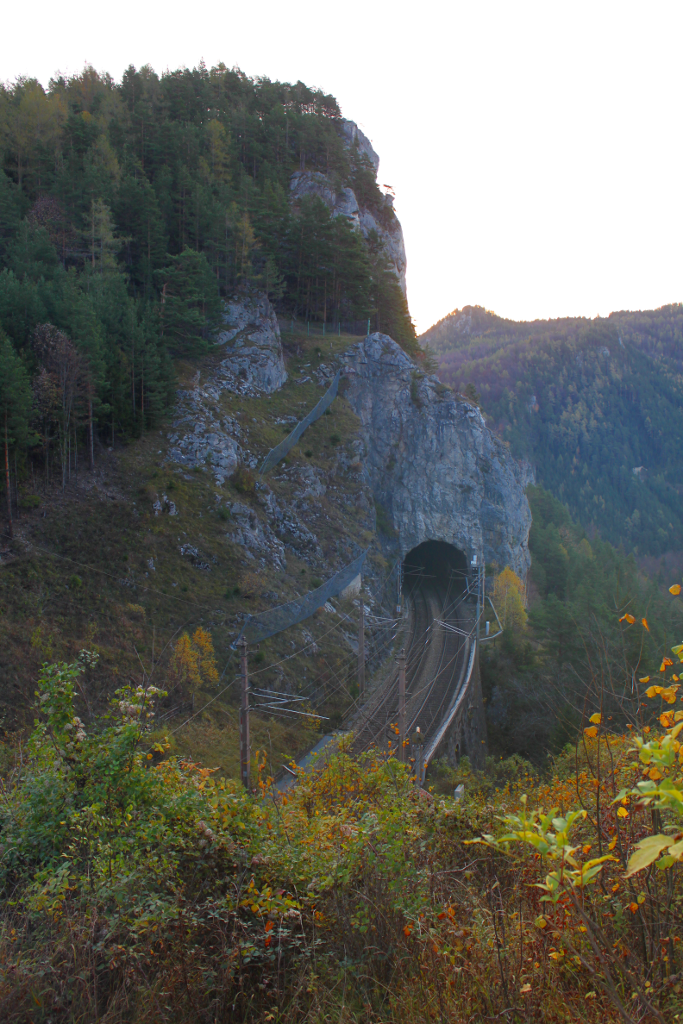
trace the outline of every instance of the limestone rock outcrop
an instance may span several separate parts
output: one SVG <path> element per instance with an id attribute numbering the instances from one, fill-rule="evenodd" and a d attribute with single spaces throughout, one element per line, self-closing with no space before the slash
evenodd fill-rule
<path id="1" fill-rule="evenodd" d="M 345 119 L 341 123 L 342 132 L 347 146 L 350 149 L 356 146 L 361 155 L 366 156 L 374 168 L 376 173 L 379 167 L 380 159 L 372 146 L 371 142 L 359 128 L 355 122 Z"/>
<path id="2" fill-rule="evenodd" d="M 402 228 L 393 208 L 394 200 L 388 193 L 383 199 L 385 209 L 373 210 L 361 206 L 352 188 L 348 187 L 338 188 L 327 175 L 318 171 L 299 170 L 292 174 L 290 182 L 290 200 L 295 207 L 307 196 L 317 196 L 327 205 L 334 217 L 343 216 L 367 239 L 372 231 L 376 232 L 382 243 L 405 296 L 406 293 L 406 273 L 407 261 Z M 379 158 L 366 137 L 353 121 L 343 121 L 342 134 L 348 148 L 358 147 L 359 153 L 367 157 L 376 171 L 379 165 Z"/>
<path id="3" fill-rule="evenodd" d="M 218 345 L 226 346 L 226 354 L 221 367 L 260 391 L 270 393 L 280 388 L 287 379 L 278 321 L 266 295 L 258 293 L 224 304 L 223 325 L 216 339 Z"/>
<path id="4" fill-rule="evenodd" d="M 226 391 L 250 397 L 271 393 L 280 388 L 287 378 L 278 322 L 266 295 L 256 294 L 225 304 L 222 329 L 217 339 L 218 344 L 225 347 L 223 357 L 203 376 L 198 370 L 191 388 L 179 390 L 173 429 L 168 438 L 171 444 L 169 455 L 170 459 L 189 468 L 206 467 L 212 469 L 217 484 L 222 484 L 236 469 L 240 461 L 254 469 L 258 461 L 247 450 L 248 428 L 242 426 L 233 418 L 217 413 L 217 403 L 222 391 Z"/>
<path id="5" fill-rule="evenodd" d="M 424 374 L 390 337 L 376 332 L 348 351 L 344 357 L 349 384 L 345 396 L 359 417 L 366 451 L 365 464 L 375 499 L 380 502 L 396 532 L 402 556 L 425 540 L 443 540 L 462 550 L 469 561 L 475 555 L 502 568 L 507 565 L 524 578 L 530 563 L 528 544 L 531 514 L 523 488 L 530 482 L 529 467 L 514 460 L 504 444 L 488 429 L 478 408 L 454 393 L 434 376 Z"/>

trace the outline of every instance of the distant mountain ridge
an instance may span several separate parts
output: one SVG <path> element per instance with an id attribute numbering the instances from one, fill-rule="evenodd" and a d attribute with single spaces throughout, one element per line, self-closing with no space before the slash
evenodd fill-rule
<path id="1" fill-rule="evenodd" d="M 585 528 L 638 554 L 660 555 L 683 547 L 683 517 L 680 506 L 683 435 L 683 304 L 674 304 L 648 311 L 618 311 L 603 319 L 572 318 L 519 322 L 503 318 L 477 305 L 455 310 L 423 334 L 419 341 L 435 355 L 441 379 L 463 392 L 477 395 L 491 427 L 509 444 L 515 456 L 528 458 L 535 468 L 538 482 L 558 496 Z"/>

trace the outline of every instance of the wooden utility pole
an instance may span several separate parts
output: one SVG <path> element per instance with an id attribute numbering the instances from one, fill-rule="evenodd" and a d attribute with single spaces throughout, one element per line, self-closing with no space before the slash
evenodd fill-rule
<path id="1" fill-rule="evenodd" d="M 399 698 L 398 717 L 399 741 L 399 760 L 404 764 L 406 759 L 405 738 L 405 670 L 406 660 L 405 651 L 403 648 L 398 657 L 398 694 Z"/>
<path id="2" fill-rule="evenodd" d="M 241 780 L 244 787 L 248 790 L 250 785 L 250 742 L 249 719 L 249 692 L 248 669 L 248 648 L 246 639 L 242 638 L 239 644 L 241 652 L 241 668 L 242 686 L 240 716 L 240 758 Z"/>
<path id="3" fill-rule="evenodd" d="M 364 625 L 364 597 L 362 577 L 361 576 L 360 595 L 359 622 L 358 653 L 358 677 L 359 697 L 362 698 L 365 692 L 365 648 Z"/>
<path id="4" fill-rule="evenodd" d="M 7 499 L 8 519 L 8 531 L 10 539 L 13 538 L 13 524 L 12 513 L 10 480 L 9 451 L 8 416 L 7 408 L 5 408 L 4 419 L 4 446 L 5 468 Z"/>

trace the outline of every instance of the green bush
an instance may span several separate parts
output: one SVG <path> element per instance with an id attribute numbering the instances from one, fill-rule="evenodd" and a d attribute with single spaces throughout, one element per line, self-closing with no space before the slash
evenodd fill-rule
<path id="1" fill-rule="evenodd" d="M 230 478 L 232 484 L 238 492 L 250 496 L 255 495 L 255 477 L 249 468 L 241 463 Z"/>
<path id="2" fill-rule="evenodd" d="M 35 494 L 24 494 L 19 499 L 19 507 L 25 510 L 33 509 L 39 507 L 41 500 L 39 496 Z"/>

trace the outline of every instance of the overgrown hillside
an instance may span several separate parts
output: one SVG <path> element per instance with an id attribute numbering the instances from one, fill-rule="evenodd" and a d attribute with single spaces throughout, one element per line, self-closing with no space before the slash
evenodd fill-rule
<path id="1" fill-rule="evenodd" d="M 515 456 L 527 458 L 535 466 L 538 482 L 562 500 L 579 523 L 617 546 L 621 544 L 638 554 L 660 555 L 683 547 L 683 516 L 680 510 L 680 477 L 678 457 L 683 441 L 683 306 L 675 305 L 652 311 L 614 313 L 603 319 L 512 322 L 476 306 L 455 311 L 420 337 L 438 359 L 440 377 L 479 401 L 492 428 L 508 441 Z"/>
<path id="2" fill-rule="evenodd" d="M 0 547 L 0 696 L 3 734 L 23 736 L 31 721 L 35 676 L 44 660 L 72 660 L 82 648 L 96 651 L 100 660 L 89 675 L 81 712 L 86 723 L 96 723 L 117 686 L 151 680 L 168 691 L 161 713 L 168 722 L 174 750 L 187 752 L 232 778 L 238 774 L 238 654 L 230 648 L 246 616 L 306 594 L 370 544 L 373 548 L 366 565 L 367 604 L 381 603 L 388 566 L 375 542 L 373 497 L 358 470 L 358 421 L 341 394 L 264 484 L 246 466 L 219 485 L 210 465 L 187 468 L 168 459 L 170 425 L 98 455 L 95 470 L 73 466 L 65 490 L 54 486 L 36 496 L 36 507 L 20 508 L 13 541 Z M 277 764 L 311 746 L 325 729 L 337 727 L 355 696 L 358 599 L 335 600 L 306 622 L 262 643 L 250 653 L 251 682 L 308 698 L 301 710 L 315 708 L 324 720 L 253 715 L 253 746 L 267 746 Z M 215 416 L 238 427 L 243 444 L 258 461 L 291 430 L 291 422 L 316 403 L 321 391 L 305 370 L 323 361 L 317 339 L 295 334 L 287 338 L 289 380 L 273 395 L 245 395 L 226 390 L 209 401 Z M 179 639 L 201 628 L 211 633 L 219 678 L 191 678 L 175 657 Z M 200 375 L 207 381 L 222 355 L 213 353 L 197 361 L 178 363 L 180 389 L 190 389 Z M 387 631 L 367 618 L 369 673 L 387 641 Z M 285 513 L 278 537 L 268 527 L 268 511 L 275 502 Z M 352 339 L 342 336 L 326 342 L 326 358 L 349 345 Z"/>

